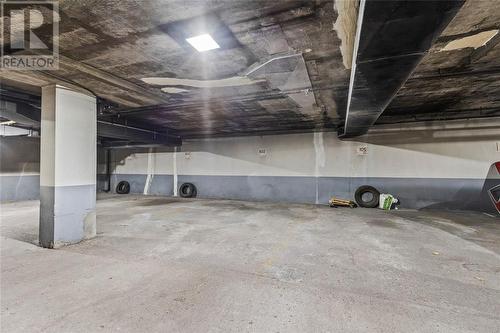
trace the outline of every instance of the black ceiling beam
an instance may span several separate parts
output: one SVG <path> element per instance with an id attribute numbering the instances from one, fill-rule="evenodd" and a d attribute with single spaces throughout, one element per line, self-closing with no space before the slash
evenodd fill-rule
<path id="1" fill-rule="evenodd" d="M 500 117 L 500 109 L 493 107 L 491 108 L 478 108 L 446 110 L 445 112 L 441 111 L 428 112 L 424 113 L 408 112 L 408 114 L 387 115 L 383 115 L 377 120 L 377 125 L 387 124 L 404 123 L 427 121 L 446 120 L 472 119 L 477 118 L 496 117 Z"/>
<path id="2" fill-rule="evenodd" d="M 177 103 L 172 103 L 156 105 L 142 107 L 111 110 L 101 115 L 102 119 L 109 118 L 115 118 L 116 116 L 125 117 L 131 115 L 136 116 L 134 115 L 162 111 L 174 111 L 180 108 L 189 108 L 204 107 L 210 103 L 226 103 L 235 101 L 238 102 L 251 101 L 267 99 L 281 99 L 287 97 L 286 94 L 281 91 L 274 91 L 269 93 L 265 93 L 259 92 L 246 95 L 230 96 L 223 96 L 206 99 L 200 99 L 188 101 L 184 101 Z M 300 92 L 303 90 L 292 91 L 295 92 Z"/>
<path id="3" fill-rule="evenodd" d="M 115 149 L 146 148 L 157 148 L 161 149 L 166 147 L 166 145 L 162 144 L 151 144 L 137 143 L 133 143 L 126 141 L 115 141 L 101 140 L 99 144 L 101 148 L 111 149 Z M 170 149 L 172 148 L 167 148 Z"/>
<path id="4" fill-rule="evenodd" d="M 106 121 L 102 119 L 102 115 L 98 114 L 98 136 L 108 138 L 125 140 L 128 142 L 147 144 L 179 146 L 183 143 L 176 131 L 165 128 L 158 129 L 148 129 L 151 125 L 143 123 L 130 123 L 124 119 L 114 119 L 114 121 Z M 2 107 L 0 110 L 0 116 L 4 117 L 22 124 L 29 124 L 32 128 L 40 129 L 41 103 L 41 96 L 2 85 L 0 88 L 0 97 L 2 101 L 8 101 L 16 104 L 16 111 L 10 111 Z M 98 105 L 100 109 L 106 106 L 108 102 L 98 98 Z"/>
<path id="5" fill-rule="evenodd" d="M 365 134 L 376 121 L 395 96 L 433 44 L 434 40 L 439 36 L 463 4 L 464 0 L 449 1 L 437 0 L 429 1 L 407 0 L 390 0 L 386 1 L 374 0 L 361 0 L 358 19 L 358 28 L 355 46 L 355 61 L 352 68 L 347 111 L 344 127 L 339 130 L 339 137 L 344 138 L 354 137 Z"/>
<path id="6" fill-rule="evenodd" d="M 41 101 L 41 97 L 31 93 L 27 93 L 11 87 L 2 84 L 0 79 L 0 98 L 3 100 L 7 100 L 13 102 L 20 102 L 31 105 L 36 106 L 39 110 Z"/>
<path id="7" fill-rule="evenodd" d="M 9 88 L 4 85 L 0 85 L 0 117 L 17 122 L 17 127 L 30 128 L 39 128 L 40 118 L 40 97 L 30 94 L 25 93 Z M 11 105 L 6 104 L 11 102 Z"/>
<path id="8" fill-rule="evenodd" d="M 145 122 L 140 120 L 134 119 L 132 120 L 119 114 L 117 114 L 109 118 L 107 114 L 98 114 L 97 120 L 109 123 L 120 126 L 125 126 L 129 127 L 142 129 L 153 132 L 160 133 L 166 136 L 173 137 L 179 137 L 180 135 L 178 131 L 167 127 L 159 126 L 150 122 Z"/>
<path id="9" fill-rule="evenodd" d="M 168 135 L 158 132 L 134 127 L 98 120 L 97 127 L 98 136 L 103 137 L 122 140 L 126 140 L 131 143 L 155 144 L 160 145 L 178 146 L 182 145 L 182 139 L 178 136 Z"/>
<path id="10" fill-rule="evenodd" d="M 474 69 L 467 67 L 462 68 L 459 70 L 446 70 L 427 72 L 421 72 L 417 75 L 413 75 L 412 77 L 407 80 L 407 82 L 413 81 L 424 80 L 430 80 L 435 79 L 439 80 L 443 78 L 454 77 L 462 77 L 466 76 L 471 77 L 488 76 L 498 74 L 500 74 L 500 67 L 497 66 L 483 69 Z"/>

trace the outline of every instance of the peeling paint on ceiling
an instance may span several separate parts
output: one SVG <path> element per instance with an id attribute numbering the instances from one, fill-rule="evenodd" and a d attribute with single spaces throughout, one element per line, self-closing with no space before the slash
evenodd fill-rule
<path id="1" fill-rule="evenodd" d="M 334 24 L 334 28 L 341 41 L 341 45 L 340 49 L 343 59 L 343 64 L 346 69 L 350 69 L 352 65 L 353 51 L 357 27 L 357 22 L 359 2 L 358 0 L 352 0 L 348 1 L 335 1 L 334 7 L 338 15 L 337 19 Z"/>
<path id="2" fill-rule="evenodd" d="M 440 50 L 442 52 L 462 49 L 467 48 L 472 48 L 477 49 L 485 45 L 493 38 L 497 35 L 499 31 L 497 28 L 493 30 L 485 31 L 469 36 L 454 40 L 448 43 L 445 47 Z"/>
<path id="3" fill-rule="evenodd" d="M 213 80 L 204 80 L 182 79 L 178 78 L 158 77 L 142 78 L 141 80 L 146 83 L 151 85 L 164 86 L 186 86 L 198 88 L 215 88 L 230 87 L 250 85 L 263 81 L 261 80 L 253 80 L 247 77 L 236 76 L 228 78 Z"/>
<path id="4" fill-rule="evenodd" d="M 60 2 L 60 69 L 50 73 L 32 72 L 21 75 L 16 73 L 0 73 L 0 77 L 40 86 L 65 80 L 90 89 L 113 106 L 99 117 L 103 119 L 124 121 L 137 127 L 173 131 L 184 137 L 270 133 L 324 129 L 335 129 L 346 103 L 349 71 L 345 69 L 339 48 L 341 41 L 332 27 L 338 16 L 333 4 L 337 0 L 290 0 L 268 1 L 203 0 L 197 1 L 173 0 L 121 1 L 69 0 Z M 230 48 L 223 48 L 200 54 L 191 47 L 184 47 L 165 28 L 176 22 L 214 16 L 220 25 L 228 28 L 237 42 Z M 286 54 L 299 54 L 302 62 L 298 68 L 296 62 L 273 75 L 274 84 L 267 75 L 261 78 L 247 77 L 247 73 L 274 58 Z"/>
<path id="5" fill-rule="evenodd" d="M 347 104 L 353 43 L 356 31 L 358 0 L 289 0 L 267 1 L 201 0 L 98 1 L 94 0 L 60 0 L 60 69 L 52 72 L 0 72 L 0 83 L 15 82 L 19 85 L 42 86 L 63 80 L 90 89 L 112 106 L 101 117 L 111 120 L 120 119 L 136 126 L 158 130 L 172 130 L 185 138 L 224 135 L 276 133 L 335 129 L 342 124 Z M 500 8 L 495 1 L 477 1 L 469 0 L 444 32 L 384 113 L 385 121 L 412 121 L 424 113 L 437 114 L 440 120 L 469 115 L 480 117 L 497 113 L 500 108 L 499 90 L 500 86 L 500 39 L 498 33 L 487 41 L 452 52 L 440 52 L 450 41 L 492 30 L 500 30 Z M 214 14 L 233 34 L 238 43 L 237 47 L 212 51 L 201 55 L 192 48 L 185 48 L 161 28 L 170 23 Z M 408 24 L 407 29 L 401 29 L 401 40 L 415 27 Z M 288 54 L 295 55 L 286 61 L 268 61 Z M 45 25 L 36 33 L 47 33 L 52 30 Z M 424 7 L 434 1 L 420 1 Z"/>
<path id="6" fill-rule="evenodd" d="M 166 87 L 161 89 L 163 92 L 171 94 L 176 94 L 189 92 L 189 90 L 185 89 L 178 88 L 172 87 Z"/>

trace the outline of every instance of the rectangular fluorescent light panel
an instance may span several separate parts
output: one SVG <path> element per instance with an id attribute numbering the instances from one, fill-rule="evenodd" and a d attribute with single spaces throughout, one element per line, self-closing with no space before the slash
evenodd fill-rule
<path id="1" fill-rule="evenodd" d="M 204 34 L 197 36 L 189 38 L 185 40 L 194 47 L 197 51 L 202 52 L 220 48 L 220 47 L 214 39 L 208 34 Z"/>

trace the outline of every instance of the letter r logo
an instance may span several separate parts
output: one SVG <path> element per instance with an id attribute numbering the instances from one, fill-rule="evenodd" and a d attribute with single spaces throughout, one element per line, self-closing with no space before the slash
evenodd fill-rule
<path id="1" fill-rule="evenodd" d="M 60 20 L 59 9 L 59 4 L 57 0 L 0 0 L 0 27 L 0 68 L 12 70 L 54 70 L 58 69 L 59 57 L 59 24 Z"/>
<path id="2" fill-rule="evenodd" d="M 10 31 L 11 49 L 23 49 L 27 48 L 32 49 L 48 49 L 48 46 L 40 40 L 40 39 L 33 31 L 43 25 L 44 17 L 40 11 L 35 9 L 23 9 L 19 10 L 10 10 Z M 27 47 L 25 41 L 26 37 L 26 26 L 29 33 L 29 43 Z M 26 18 L 28 18 L 28 24 L 26 24 Z"/>

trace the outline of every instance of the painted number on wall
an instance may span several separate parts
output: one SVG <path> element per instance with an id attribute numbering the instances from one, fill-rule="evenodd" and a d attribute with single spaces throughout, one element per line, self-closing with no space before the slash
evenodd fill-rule
<path id="1" fill-rule="evenodd" d="M 366 145 L 362 145 L 364 146 L 358 146 L 357 149 L 357 154 L 361 156 L 363 156 L 368 154 L 368 146 Z"/>

